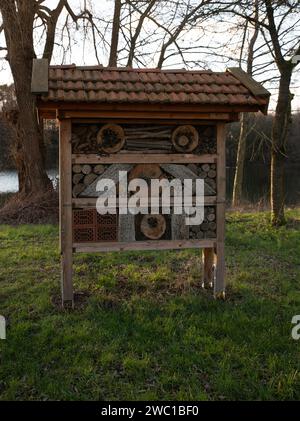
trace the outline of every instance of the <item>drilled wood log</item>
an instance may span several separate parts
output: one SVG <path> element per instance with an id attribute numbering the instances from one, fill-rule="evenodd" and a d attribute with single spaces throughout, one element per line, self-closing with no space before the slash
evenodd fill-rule
<path id="1" fill-rule="evenodd" d="M 176 128 L 172 134 L 172 142 L 174 146 L 175 149 L 179 152 L 184 152 L 188 153 L 191 152 L 196 149 L 199 143 L 199 135 L 197 131 L 194 126 L 188 125 L 183 125 L 185 126 L 180 126 Z"/>
<path id="2" fill-rule="evenodd" d="M 100 164 L 96 165 L 95 165 L 93 169 L 93 171 L 95 174 L 100 175 L 104 173 L 105 169 L 104 165 Z"/>
<path id="3" fill-rule="evenodd" d="M 216 232 L 214 231 L 210 231 L 210 230 L 206 232 L 205 235 L 206 238 L 216 238 Z"/>
<path id="4" fill-rule="evenodd" d="M 211 169 L 211 170 L 208 171 L 208 177 L 214 179 L 215 178 L 217 174 L 216 175 L 216 171 Z"/>
<path id="5" fill-rule="evenodd" d="M 79 184 L 82 180 L 84 176 L 85 175 L 81 173 L 79 174 L 74 174 L 73 177 L 73 184 Z"/>
<path id="6" fill-rule="evenodd" d="M 83 182 L 85 186 L 89 186 L 97 177 L 97 174 L 91 173 L 86 175 L 85 176 Z"/>
<path id="7" fill-rule="evenodd" d="M 213 231 L 216 230 L 217 226 L 215 222 L 209 222 L 209 230 Z"/>
<path id="8" fill-rule="evenodd" d="M 91 165 L 87 164 L 86 164 L 84 165 L 83 165 L 81 170 L 83 174 L 85 174 L 86 175 L 91 173 L 92 172 L 92 168 Z"/>
<path id="9" fill-rule="evenodd" d="M 216 217 L 217 216 L 213 213 L 207 215 L 207 219 L 210 223 L 211 222 L 215 221 Z"/>
<path id="10" fill-rule="evenodd" d="M 146 237 L 152 240 L 156 240 L 161 238 L 164 234 L 166 230 L 166 221 L 164 216 L 162 215 L 144 215 L 141 222 L 141 228 L 140 226 L 141 231 L 145 236 Z"/>
<path id="11" fill-rule="evenodd" d="M 115 153 L 121 150 L 125 143 L 125 137 L 123 128 L 121 126 L 114 124 L 105 124 L 100 130 L 97 135 L 97 140 L 100 150 L 106 153 Z"/>
<path id="12" fill-rule="evenodd" d="M 82 172 L 82 166 L 78 164 L 74 164 L 76 165 L 73 165 L 72 169 L 73 173 L 77 173 L 75 174 L 79 173 L 78 174 Z"/>
<path id="13" fill-rule="evenodd" d="M 208 164 L 203 164 L 201 167 L 201 168 L 203 171 L 208 173 L 210 170 L 210 165 Z"/>

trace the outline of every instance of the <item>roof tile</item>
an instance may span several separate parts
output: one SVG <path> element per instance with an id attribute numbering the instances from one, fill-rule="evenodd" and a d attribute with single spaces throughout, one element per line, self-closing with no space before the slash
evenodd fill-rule
<path id="1" fill-rule="evenodd" d="M 132 69 L 93 67 L 83 67 L 77 68 L 73 66 L 49 67 L 49 93 L 41 95 L 42 101 L 91 102 L 100 102 L 119 103 L 123 102 L 138 103 L 167 103 L 180 104 L 184 103 L 195 104 L 216 104 L 241 105 L 250 104 L 258 108 L 265 107 L 268 103 L 269 98 L 255 97 L 245 85 L 236 76 L 229 72 L 217 73 L 209 71 L 200 71 L 144 69 Z"/>

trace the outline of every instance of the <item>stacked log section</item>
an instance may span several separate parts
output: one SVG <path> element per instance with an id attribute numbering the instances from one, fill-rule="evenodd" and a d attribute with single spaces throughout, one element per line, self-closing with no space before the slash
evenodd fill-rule
<path id="1" fill-rule="evenodd" d="M 216 181 L 217 175 L 216 164 L 200 164 L 197 169 L 197 173 L 200 178 L 204 179 L 205 183 L 211 187 L 212 189 L 216 191 L 217 187 L 217 179 Z"/>
<path id="2" fill-rule="evenodd" d="M 216 130 L 215 126 L 199 126 L 198 128 L 199 138 L 201 141 L 199 145 L 199 147 L 196 151 L 196 153 L 201 154 L 216 154 L 217 152 L 216 131 Z"/>
<path id="3" fill-rule="evenodd" d="M 204 219 L 201 225 L 190 226 L 189 231 L 189 238 L 192 239 L 211 239 L 216 238 L 217 234 L 216 213 L 216 207 L 214 206 L 206 206 L 205 208 L 204 215 Z"/>
<path id="4" fill-rule="evenodd" d="M 74 125 L 72 131 L 72 149 L 73 153 L 98 153 L 98 146 L 97 137 L 99 130 L 98 125 Z"/>
<path id="5" fill-rule="evenodd" d="M 99 175 L 103 174 L 107 166 L 100 164 L 95 165 L 89 164 L 75 164 L 72 168 L 73 174 L 72 181 L 73 185 L 72 187 L 73 197 L 77 197 L 84 191 L 86 187 L 93 183 Z"/>

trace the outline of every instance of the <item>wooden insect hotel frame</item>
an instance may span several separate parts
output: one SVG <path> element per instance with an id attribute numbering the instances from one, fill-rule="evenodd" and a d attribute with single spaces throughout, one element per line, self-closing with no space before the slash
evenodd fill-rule
<path id="1" fill-rule="evenodd" d="M 201 248 L 203 261 L 202 284 L 213 287 L 215 297 L 225 297 L 225 262 L 224 255 L 226 175 L 225 152 L 225 127 L 227 123 L 238 121 L 240 112 L 267 112 L 270 93 L 240 69 L 229 69 L 225 72 L 172 70 L 64 66 L 48 66 L 47 60 L 35 60 L 33 64 L 32 91 L 37 97 L 39 119 L 58 119 L 60 130 L 59 166 L 60 194 L 60 240 L 62 267 L 62 302 L 73 301 L 72 267 L 73 253 L 131 250 Z M 109 178 L 117 182 L 117 173 L 122 170 L 127 171 L 129 179 L 141 178 L 149 182 L 153 179 L 204 179 L 205 204 L 204 221 L 199 226 L 186 226 L 182 215 L 130 215 L 113 214 L 101 215 L 96 211 L 97 192 L 95 187 L 101 178 Z"/>

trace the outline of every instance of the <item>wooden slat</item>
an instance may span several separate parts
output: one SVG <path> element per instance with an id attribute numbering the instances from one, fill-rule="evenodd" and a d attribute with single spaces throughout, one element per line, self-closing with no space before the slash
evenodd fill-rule
<path id="1" fill-rule="evenodd" d="M 195 163 L 215 163 L 218 155 L 208 154 L 199 155 L 191 154 L 146 154 L 139 152 L 141 153 L 124 154 L 120 153 L 120 154 L 103 155 L 91 154 L 72 154 L 72 160 L 73 164 L 86 164 L 84 163 L 93 164 L 112 164 L 116 163 L 129 164 L 140 163 L 147 164 L 151 163 L 155 164 L 172 163 L 182 164 Z"/>
<path id="2" fill-rule="evenodd" d="M 61 254 L 62 276 L 62 297 L 63 303 L 66 301 L 73 301 L 72 267 L 72 194 L 71 190 L 72 182 L 71 142 L 71 120 L 62 120 L 60 123 L 60 139 L 59 162 L 60 186 L 60 240 Z"/>
<path id="3" fill-rule="evenodd" d="M 48 91 L 48 59 L 33 59 L 32 75 L 31 86 L 31 92 L 34 94 L 38 94 L 47 93 Z"/>
<path id="4" fill-rule="evenodd" d="M 124 243 L 114 243 L 110 242 L 100 243 L 84 243 L 86 244 L 74 243 L 73 246 L 75 252 L 82 252 L 84 253 L 101 252 L 140 250 L 161 250 L 176 249 L 199 248 L 211 248 L 215 246 L 215 240 L 195 240 L 169 241 L 159 240 L 157 241 L 140 241 Z"/>
<path id="5" fill-rule="evenodd" d="M 225 124 L 219 123 L 217 127 L 217 171 L 218 175 L 217 180 L 217 233 L 216 256 L 216 278 L 214 286 L 214 294 L 216 298 L 225 298 L 225 252 L 224 248 L 225 234 L 225 207 L 226 185 L 226 156 L 225 133 Z"/>

